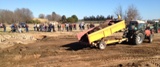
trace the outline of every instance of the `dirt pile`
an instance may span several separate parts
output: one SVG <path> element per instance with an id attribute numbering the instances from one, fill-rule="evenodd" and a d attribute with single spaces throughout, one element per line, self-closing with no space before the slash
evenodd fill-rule
<path id="1" fill-rule="evenodd" d="M 27 44 L 32 42 L 36 40 L 37 40 L 34 36 L 27 34 L 11 33 L 13 34 L 0 34 L 0 48 L 4 48 L 12 46 L 16 44 Z"/>
<path id="2" fill-rule="evenodd" d="M 0 49 L 1 49 L 13 46 L 16 44 L 27 44 L 35 42 L 38 40 L 42 40 L 49 37 L 53 37 L 57 38 L 62 35 L 64 34 L 68 36 L 63 36 L 66 37 L 71 37 L 72 39 L 73 35 L 75 38 L 76 35 L 75 34 L 78 32 L 73 33 L 69 32 L 61 32 L 47 33 L 42 33 L 44 32 L 40 33 L 36 32 L 38 33 L 10 33 L 0 34 Z"/>

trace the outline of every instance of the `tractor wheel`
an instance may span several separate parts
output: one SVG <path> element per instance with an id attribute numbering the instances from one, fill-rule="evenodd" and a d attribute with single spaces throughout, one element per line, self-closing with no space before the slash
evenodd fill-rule
<path id="1" fill-rule="evenodd" d="M 102 50 L 106 48 L 106 43 L 103 41 L 101 41 L 98 46 L 100 50 L 101 49 Z"/>
<path id="2" fill-rule="evenodd" d="M 153 35 L 151 34 L 148 39 L 149 39 L 149 43 L 152 43 L 153 39 Z"/>
<path id="3" fill-rule="evenodd" d="M 144 39 L 144 35 L 141 33 L 140 33 L 136 35 L 134 42 L 135 45 L 138 45 L 142 43 Z"/>

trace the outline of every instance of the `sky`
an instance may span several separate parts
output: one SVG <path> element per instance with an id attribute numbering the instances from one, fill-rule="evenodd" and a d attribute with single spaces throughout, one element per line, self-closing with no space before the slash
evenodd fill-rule
<path id="1" fill-rule="evenodd" d="M 124 12 L 125 12 L 129 5 L 134 5 L 138 10 L 142 18 L 146 20 L 147 19 L 160 19 L 160 0 L 0 0 L 0 9 L 5 9 L 14 11 L 15 9 L 20 8 L 26 8 L 30 9 L 33 13 L 34 18 L 39 16 L 39 14 L 43 14 L 47 15 L 52 13 L 53 12 L 62 16 L 62 15 L 66 15 L 64 16 L 69 17 L 76 14 L 79 19 L 83 19 L 84 16 L 90 16 L 95 15 L 93 16 L 102 15 L 106 17 L 109 15 L 114 15 L 114 13 L 117 7 L 120 6 L 121 6 Z"/>

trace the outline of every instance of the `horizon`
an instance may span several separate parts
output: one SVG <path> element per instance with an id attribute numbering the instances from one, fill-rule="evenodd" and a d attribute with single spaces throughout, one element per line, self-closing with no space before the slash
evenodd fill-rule
<path id="1" fill-rule="evenodd" d="M 131 1 L 123 0 L 98 0 L 94 1 L 90 0 L 61 0 L 63 1 L 56 0 L 52 1 L 52 0 L 42 1 L 36 0 L 32 1 L 34 0 L 11 0 L 13 1 L 7 0 L 1 0 L 0 9 L 5 9 L 13 11 L 18 8 L 26 8 L 30 9 L 33 13 L 33 16 L 36 18 L 38 18 L 39 14 L 44 14 L 45 16 L 52 13 L 53 12 L 62 16 L 63 15 L 67 16 L 65 17 L 71 17 L 69 16 L 76 15 L 79 19 L 83 19 L 83 17 L 88 16 L 92 16 L 102 15 L 106 17 L 109 15 L 115 15 L 114 13 L 115 9 L 119 6 L 123 6 L 122 7 L 124 13 L 128 7 L 128 6 L 133 4 L 137 9 L 139 11 L 140 15 L 144 20 L 153 19 L 160 19 L 160 9 L 158 9 L 158 6 L 160 6 L 158 3 L 160 3 L 160 1 L 158 0 L 147 1 L 141 0 L 129 0 Z"/>

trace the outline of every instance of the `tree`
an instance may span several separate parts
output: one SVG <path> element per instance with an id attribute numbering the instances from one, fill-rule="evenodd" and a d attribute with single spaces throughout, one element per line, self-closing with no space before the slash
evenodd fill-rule
<path id="1" fill-rule="evenodd" d="M 3 23 L 10 23 L 14 22 L 15 18 L 15 16 L 14 12 L 9 10 L 5 10 L 1 9 L 0 12 L 0 22 Z"/>
<path id="2" fill-rule="evenodd" d="M 63 15 L 61 19 L 62 23 L 66 23 L 67 20 L 65 15 Z"/>
<path id="3" fill-rule="evenodd" d="M 111 16 L 109 14 L 106 19 L 111 19 Z"/>
<path id="4" fill-rule="evenodd" d="M 73 23 L 75 22 L 75 19 L 72 17 L 68 17 L 67 20 L 68 22 Z"/>
<path id="5" fill-rule="evenodd" d="M 95 21 L 96 20 L 95 16 L 91 15 L 93 16 L 90 16 L 90 21 Z"/>
<path id="6" fill-rule="evenodd" d="M 45 17 L 45 15 L 43 14 L 39 14 L 39 18 L 44 19 Z"/>
<path id="7" fill-rule="evenodd" d="M 60 21 L 62 17 L 58 14 L 57 13 L 56 20 L 56 21 Z"/>
<path id="8" fill-rule="evenodd" d="M 76 21 L 73 22 L 77 22 L 78 20 L 77 16 L 75 15 L 70 16 Z"/>
<path id="9" fill-rule="evenodd" d="M 115 10 L 115 12 L 114 12 L 117 17 L 118 17 L 118 15 L 122 16 L 120 17 L 123 18 L 123 13 L 122 6 L 118 6 Z"/>
<path id="10" fill-rule="evenodd" d="M 101 15 L 99 16 L 99 20 L 102 20 L 100 21 L 105 20 L 104 16 L 102 15 Z"/>
<path id="11" fill-rule="evenodd" d="M 47 19 L 50 21 L 52 21 L 52 15 L 47 15 L 46 18 Z"/>
<path id="12" fill-rule="evenodd" d="M 54 12 L 52 12 L 52 20 L 55 21 L 56 21 L 56 13 Z"/>
<path id="13" fill-rule="evenodd" d="M 84 19 L 82 20 L 87 21 L 88 19 L 88 17 L 86 16 L 82 18 Z"/>
<path id="14" fill-rule="evenodd" d="M 20 8 L 22 9 L 17 8 L 14 12 L 16 16 L 15 15 L 16 21 L 22 22 L 26 22 L 32 20 L 33 16 L 31 11 L 27 8 Z"/>
<path id="15" fill-rule="evenodd" d="M 54 12 L 52 12 L 52 20 L 55 21 L 60 21 L 61 20 L 61 16 L 57 14 Z"/>
<path id="16" fill-rule="evenodd" d="M 137 8 L 133 5 L 130 5 L 126 11 L 126 16 L 125 17 L 127 22 L 131 21 L 132 20 L 138 20 L 136 19 L 141 20 L 142 19 L 139 13 Z"/>
<path id="17" fill-rule="evenodd" d="M 100 16 L 98 15 L 97 14 L 96 20 L 100 21 L 98 20 L 100 20 Z"/>

